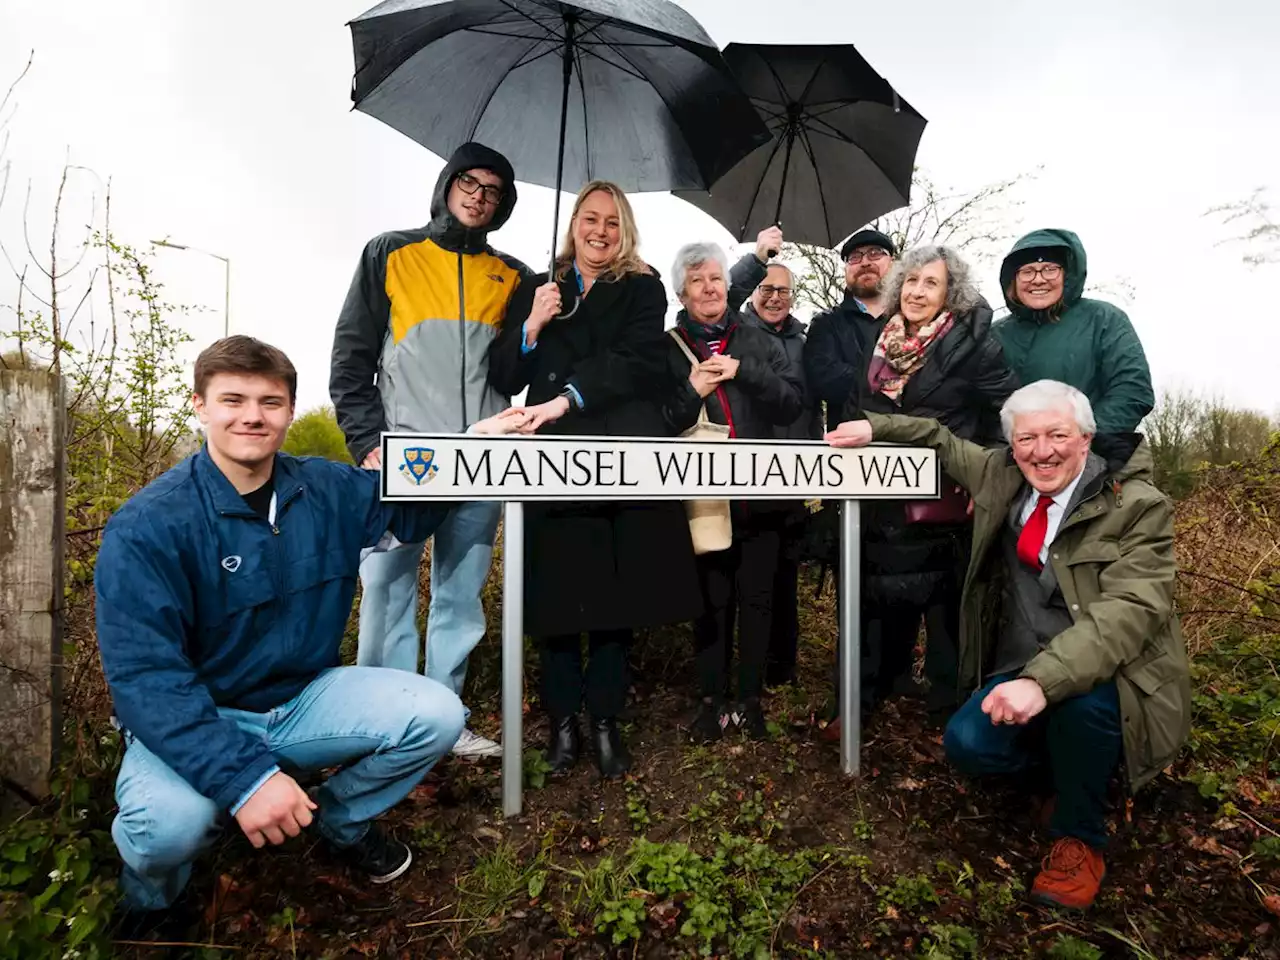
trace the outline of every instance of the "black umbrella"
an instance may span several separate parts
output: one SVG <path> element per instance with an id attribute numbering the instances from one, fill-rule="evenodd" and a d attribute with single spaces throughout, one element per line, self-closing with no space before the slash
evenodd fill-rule
<path id="1" fill-rule="evenodd" d="M 562 185 L 609 178 L 628 192 L 706 188 L 746 154 L 769 138 L 767 129 L 737 85 L 716 46 L 692 17 L 667 0 L 388 0 L 350 22 L 356 59 L 352 96 L 356 108 L 379 119 L 443 157 L 464 141 L 479 140 L 509 157 L 519 180 L 556 188 L 556 222 Z"/>
<path id="2" fill-rule="evenodd" d="M 711 186 L 710 191 L 676 191 L 677 195 L 713 216 L 741 242 L 768 226 L 781 223 L 789 240 L 831 247 L 855 228 L 908 203 L 915 155 L 926 122 L 866 61 L 852 45 L 765 45 L 729 44 L 723 55 L 771 130 L 771 142 L 753 151 Z"/>

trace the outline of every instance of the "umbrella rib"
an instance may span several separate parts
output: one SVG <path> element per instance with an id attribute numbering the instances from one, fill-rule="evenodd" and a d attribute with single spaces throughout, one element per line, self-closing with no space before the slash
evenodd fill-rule
<path id="1" fill-rule="evenodd" d="M 467 140 L 474 139 L 481 121 L 498 90 L 510 74 L 511 70 L 508 70 L 501 78 L 489 91 L 483 105 L 477 113 L 475 121 L 471 126 Z M 545 42 L 544 40 L 530 38 L 531 47 L 520 57 L 526 56 L 537 44 Z"/>
<path id="2" fill-rule="evenodd" d="M 645 83 L 649 83 L 648 79 L 633 66 L 627 58 L 617 51 L 620 57 L 626 61 L 626 66 L 614 62 L 589 49 L 583 49 L 581 52 L 602 62 Z M 612 45 L 606 42 L 603 45 L 613 49 Z"/>
<path id="3" fill-rule="evenodd" d="M 586 181 L 590 183 L 594 178 L 592 168 L 592 158 L 590 146 L 590 138 L 587 103 L 581 50 L 575 49 L 574 54 L 579 88 L 582 101 L 584 145 L 584 157 Z"/>
<path id="4" fill-rule="evenodd" d="M 562 36 L 556 33 L 553 28 L 543 23 L 524 11 L 514 6 L 507 0 L 499 0 L 500 3 L 518 17 L 531 23 L 543 30 L 546 35 L 543 39 L 563 40 Z M 551 17 L 550 22 L 554 23 L 563 21 L 563 17 Z M 513 23 L 519 21 L 502 21 L 506 23 Z"/>
<path id="5" fill-rule="evenodd" d="M 517 69 L 531 64 L 547 56 L 551 56 L 559 52 L 556 47 L 553 46 L 533 56 L 526 56 L 509 68 L 508 73 L 510 73 Z M 534 43 L 541 43 L 545 41 L 538 40 Z"/>
<path id="6" fill-rule="evenodd" d="M 736 234 L 737 241 L 742 243 L 744 230 L 751 219 L 751 213 L 755 208 L 769 170 L 781 146 L 782 137 L 780 136 L 774 139 L 773 148 L 765 164 L 752 196 L 751 201 L 746 210 L 746 214 Z"/>
<path id="7" fill-rule="evenodd" d="M 802 126 L 799 132 L 799 138 L 812 167 L 814 171 L 823 218 L 826 229 L 826 239 L 830 242 L 832 238 L 832 233 L 829 212 L 822 180 L 822 174 L 813 151 L 812 145 L 809 141 L 809 130 Z"/>

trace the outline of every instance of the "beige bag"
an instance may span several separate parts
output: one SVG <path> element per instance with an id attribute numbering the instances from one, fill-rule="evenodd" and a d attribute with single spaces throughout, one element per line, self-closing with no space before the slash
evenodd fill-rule
<path id="1" fill-rule="evenodd" d="M 684 502 L 695 554 L 700 555 L 729 549 L 732 543 L 732 530 L 730 504 L 728 500 L 697 500 Z M 705 402 L 700 409 L 697 422 L 681 434 L 682 438 L 689 439 L 722 441 L 730 438 L 730 430 L 728 426 L 713 422 L 708 418 Z M 675 329 L 668 332 L 694 367 L 699 362 Z"/>

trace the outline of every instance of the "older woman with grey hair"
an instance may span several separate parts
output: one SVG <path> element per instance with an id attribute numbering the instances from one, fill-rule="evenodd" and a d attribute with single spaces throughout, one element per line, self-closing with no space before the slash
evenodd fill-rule
<path id="1" fill-rule="evenodd" d="M 711 422 L 726 427 L 730 438 L 772 439 L 774 427 L 792 423 L 802 411 L 803 385 L 775 336 L 758 326 L 745 323 L 728 301 L 728 261 L 717 244 L 694 243 L 678 250 L 671 276 L 682 306 L 666 352 L 671 384 L 662 414 L 669 430 L 680 435 L 694 427 L 703 408 Z M 765 737 L 766 724 L 761 704 L 766 660 L 772 626 L 773 583 L 779 559 L 787 505 L 753 502 L 749 511 L 740 503 L 731 504 L 732 542 L 728 549 L 705 552 L 696 558 L 705 611 L 695 623 L 696 659 L 702 698 L 690 729 L 693 740 L 703 742 L 720 738 L 732 726 L 757 739 Z M 729 667 L 734 647 L 734 619 L 739 623 L 736 685 L 730 682 Z"/>
<path id="2" fill-rule="evenodd" d="M 991 330 L 993 312 L 975 288 L 970 267 L 952 247 L 928 245 L 909 250 L 894 267 L 884 283 L 886 311 L 875 332 L 874 348 L 866 354 L 849 407 L 861 413 L 902 414 L 938 420 L 961 438 L 988 445 L 1001 444 L 1000 407 L 1018 385 Z M 865 713 L 909 676 L 921 618 L 926 622 L 928 639 L 925 672 L 930 684 L 928 702 L 935 719 L 941 720 L 956 704 L 956 648 L 962 580 L 968 559 L 972 525 L 968 496 L 945 476 L 941 500 L 912 502 L 888 501 L 871 504 L 865 514 L 863 610 L 864 623 L 863 708 Z"/>

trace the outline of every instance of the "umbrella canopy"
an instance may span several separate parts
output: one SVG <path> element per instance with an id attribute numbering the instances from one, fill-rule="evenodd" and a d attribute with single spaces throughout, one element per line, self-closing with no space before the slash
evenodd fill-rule
<path id="1" fill-rule="evenodd" d="M 782 225 L 788 240 L 831 247 L 859 226 L 908 203 L 916 150 L 926 122 L 851 45 L 763 45 L 729 44 L 723 55 L 770 129 L 771 141 L 753 151 L 710 187 L 710 191 L 676 191 L 677 195 L 713 216 L 741 242 L 774 223 Z"/>
<path id="2" fill-rule="evenodd" d="M 628 192 L 705 188 L 769 136 L 767 129 L 737 85 L 713 41 L 690 15 L 667 0 L 387 0 L 351 22 L 355 57 L 354 107 L 379 119 L 443 157 L 464 141 L 478 140 L 508 156 L 519 180 L 559 189 L 599 178 L 612 180 Z"/>

